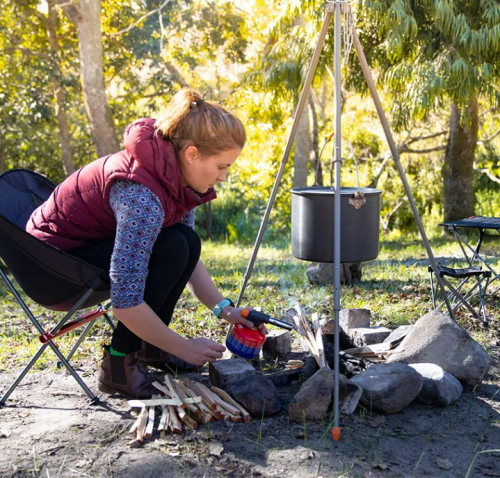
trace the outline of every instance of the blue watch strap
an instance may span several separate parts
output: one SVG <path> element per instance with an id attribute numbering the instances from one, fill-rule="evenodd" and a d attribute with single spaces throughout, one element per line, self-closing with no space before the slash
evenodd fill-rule
<path id="1" fill-rule="evenodd" d="M 219 318 L 221 313 L 224 308 L 230 305 L 234 306 L 233 302 L 230 299 L 226 298 L 224 299 L 214 307 L 213 312 L 216 317 Z"/>

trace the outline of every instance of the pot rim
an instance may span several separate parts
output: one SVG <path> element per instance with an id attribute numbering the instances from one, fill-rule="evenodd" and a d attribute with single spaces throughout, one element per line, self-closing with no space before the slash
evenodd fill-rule
<path id="1" fill-rule="evenodd" d="M 311 186 L 309 187 L 292 188 L 291 191 L 293 195 L 304 196 L 334 196 L 335 192 L 333 187 L 329 186 Z M 371 195 L 380 195 L 383 191 L 375 188 L 361 187 L 362 188 L 354 187 L 341 187 L 341 196 L 348 196 L 353 195 L 360 190 L 363 194 L 370 196 Z"/>

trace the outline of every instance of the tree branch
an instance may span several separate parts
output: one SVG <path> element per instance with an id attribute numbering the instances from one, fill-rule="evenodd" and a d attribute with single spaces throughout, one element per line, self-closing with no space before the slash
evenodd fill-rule
<path id="1" fill-rule="evenodd" d="M 401 145 L 397 150 L 401 153 L 420 154 L 424 154 L 432 152 L 444 150 L 446 149 L 446 145 L 442 145 L 432 148 L 425 149 L 419 150 L 409 148 L 405 145 Z"/>
<path id="2" fill-rule="evenodd" d="M 492 174 L 488 169 L 481 169 L 477 168 L 477 166 L 474 162 L 474 171 L 478 172 L 482 174 L 486 174 L 488 178 L 492 181 L 500 184 L 500 179 Z"/>
<path id="3" fill-rule="evenodd" d="M 115 36 L 123 34 L 128 32 L 137 26 L 144 20 L 150 16 L 156 13 L 161 14 L 162 9 L 172 0 L 165 0 L 160 7 L 150 11 L 138 19 L 138 20 L 131 24 L 126 28 L 117 32 L 114 32 L 110 33 L 110 36 Z"/>
<path id="4" fill-rule="evenodd" d="M 500 134 L 500 129 L 496 130 L 491 136 L 482 140 L 479 140 L 478 143 L 483 144 L 491 142 L 492 140 Z"/>
<path id="5" fill-rule="evenodd" d="M 418 137 L 411 138 L 403 144 L 406 146 L 418 141 L 423 140 L 434 138 L 448 133 L 448 130 L 444 130 L 439 132 L 433 133 L 427 135 L 423 135 Z"/>
<path id="6" fill-rule="evenodd" d="M 71 0 L 67 1 L 61 0 L 56 0 L 56 5 L 61 8 L 62 8 L 66 15 L 67 15 L 71 22 L 77 25 L 82 18 L 82 16 L 76 4 Z"/>

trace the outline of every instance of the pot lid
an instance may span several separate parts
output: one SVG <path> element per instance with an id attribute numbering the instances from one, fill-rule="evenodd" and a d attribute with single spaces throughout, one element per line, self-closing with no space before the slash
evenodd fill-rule
<path id="1" fill-rule="evenodd" d="M 333 196 L 336 190 L 332 187 L 317 186 L 313 186 L 309 187 L 293 188 L 291 190 L 292 194 L 303 196 Z M 382 191 L 378 189 L 372 188 L 343 187 L 342 187 L 341 188 L 341 196 L 349 196 L 353 195 L 359 191 L 366 195 L 380 195 Z"/>

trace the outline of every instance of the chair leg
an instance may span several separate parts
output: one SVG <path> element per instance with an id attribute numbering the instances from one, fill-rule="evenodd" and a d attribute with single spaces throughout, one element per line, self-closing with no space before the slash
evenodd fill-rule
<path id="1" fill-rule="evenodd" d="M 6 401 L 11 394 L 29 371 L 39 358 L 48 345 L 49 343 L 42 345 L 33 357 L 29 363 L 23 370 L 7 391 L 0 400 L 0 405 L 4 405 Z"/>
<path id="2" fill-rule="evenodd" d="M 108 314 L 106 313 L 105 312 L 104 316 L 106 319 L 112 330 L 113 332 L 116 328 L 112 320 Z"/>
<path id="3" fill-rule="evenodd" d="M 480 297 L 482 310 L 483 316 L 483 323 L 484 327 L 488 327 L 489 323 L 488 324 L 488 319 L 486 313 L 485 303 L 483 291 L 481 285 L 481 280 L 482 279 L 478 278 L 478 282 Z"/>
<path id="4" fill-rule="evenodd" d="M 85 329 L 81 333 L 79 338 L 72 348 L 66 359 L 69 362 L 74 354 L 85 338 L 90 331 L 96 319 L 94 319 L 86 325 Z"/>
<path id="5" fill-rule="evenodd" d="M 0 405 L 4 405 L 8 398 L 39 358 L 47 346 L 50 346 L 60 361 L 67 369 L 89 397 L 94 403 L 99 401 L 98 397 L 93 394 L 52 341 L 50 341 L 46 344 L 42 345 L 35 355 L 0 400 Z M 43 335 L 45 332 L 41 325 L 36 319 L 8 278 L 0 267 L 0 275 L 13 295 L 22 308 L 25 313 L 36 328 Z M 94 292 L 90 288 L 77 303 L 51 331 L 53 333 L 57 332 L 71 317 L 88 298 Z"/>
<path id="6" fill-rule="evenodd" d="M 430 274 L 431 290 L 432 298 L 433 310 L 436 310 L 436 308 L 435 293 L 434 288 L 433 273 L 431 270 Z"/>

